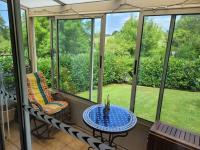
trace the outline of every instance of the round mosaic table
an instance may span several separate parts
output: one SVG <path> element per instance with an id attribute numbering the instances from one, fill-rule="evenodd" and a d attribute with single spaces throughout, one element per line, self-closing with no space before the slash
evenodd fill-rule
<path id="1" fill-rule="evenodd" d="M 131 112 L 126 109 L 119 107 L 120 106 L 111 105 L 109 111 L 105 111 L 105 105 L 99 104 L 98 105 L 94 105 L 86 109 L 83 113 L 83 119 L 86 124 L 93 129 L 93 136 L 96 137 L 100 137 L 102 142 L 108 141 L 108 142 L 110 146 L 113 146 L 113 142 L 115 138 L 120 137 L 124 137 L 128 135 L 128 131 L 133 128 L 136 124 L 137 123 L 137 119 L 135 115 Z M 109 134 L 109 139 L 107 140 L 106 141 L 103 137 L 103 133 L 105 133 Z M 98 131 L 100 134 L 100 136 L 96 136 L 95 132 Z"/>

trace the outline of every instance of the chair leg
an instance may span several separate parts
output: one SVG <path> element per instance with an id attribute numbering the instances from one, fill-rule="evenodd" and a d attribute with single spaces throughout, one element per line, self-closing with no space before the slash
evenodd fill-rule
<path id="1" fill-rule="evenodd" d="M 51 137 L 50 134 L 52 129 L 52 125 L 47 125 L 49 124 L 44 123 L 40 125 L 39 126 L 36 122 L 36 119 L 33 118 L 33 120 L 32 118 L 35 128 L 31 130 L 31 133 L 38 138 L 47 139 L 54 139 L 54 137 Z M 45 126 L 45 129 L 41 132 L 39 132 L 40 128 L 42 131 L 42 127 L 43 129 Z M 47 136 L 44 136 L 45 133 L 47 133 Z"/>

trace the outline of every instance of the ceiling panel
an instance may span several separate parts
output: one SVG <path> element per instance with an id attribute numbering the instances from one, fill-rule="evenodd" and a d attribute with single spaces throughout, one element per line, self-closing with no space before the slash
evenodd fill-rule
<path id="1" fill-rule="evenodd" d="M 52 6 L 59 5 L 58 3 L 52 0 L 20 0 L 21 5 L 22 5 L 29 8 L 42 7 L 48 6 Z"/>
<path id="2" fill-rule="evenodd" d="M 71 4 L 84 3 L 92 2 L 103 1 L 107 1 L 105 0 L 59 0 L 66 4 Z"/>

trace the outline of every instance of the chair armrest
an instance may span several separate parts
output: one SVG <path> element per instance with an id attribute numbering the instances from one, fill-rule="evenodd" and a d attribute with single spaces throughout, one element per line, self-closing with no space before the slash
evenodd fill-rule
<path id="1" fill-rule="evenodd" d="M 38 108 L 39 111 L 43 111 L 43 109 L 41 105 L 37 102 L 36 101 L 32 101 L 31 103 L 30 101 L 30 105 L 34 108 Z"/>
<path id="2" fill-rule="evenodd" d="M 52 93 L 52 96 L 55 101 L 67 101 L 67 97 L 66 99 L 60 92 L 56 92 Z"/>

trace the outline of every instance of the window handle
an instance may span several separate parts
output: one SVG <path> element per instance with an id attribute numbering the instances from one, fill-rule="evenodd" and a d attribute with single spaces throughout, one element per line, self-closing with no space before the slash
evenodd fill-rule
<path id="1" fill-rule="evenodd" d="M 136 75 L 137 67 L 137 60 L 135 60 L 134 69 L 134 75 Z"/>
<path id="2" fill-rule="evenodd" d="M 100 56 L 100 69 L 102 66 L 102 56 Z"/>

